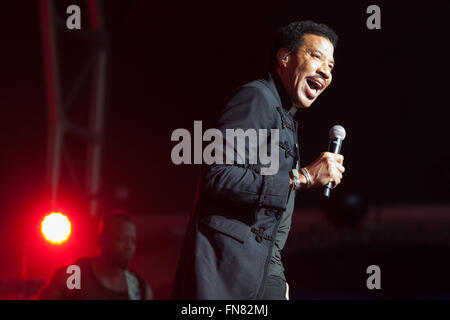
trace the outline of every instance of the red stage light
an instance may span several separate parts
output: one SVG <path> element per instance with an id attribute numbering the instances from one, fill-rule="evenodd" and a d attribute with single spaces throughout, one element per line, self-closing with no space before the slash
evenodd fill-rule
<path id="1" fill-rule="evenodd" d="M 68 239 L 71 232 L 71 225 L 69 219 L 64 215 L 60 213 L 51 213 L 46 216 L 42 222 L 41 229 L 42 233 L 47 240 L 52 243 L 56 244 L 60 244 Z"/>

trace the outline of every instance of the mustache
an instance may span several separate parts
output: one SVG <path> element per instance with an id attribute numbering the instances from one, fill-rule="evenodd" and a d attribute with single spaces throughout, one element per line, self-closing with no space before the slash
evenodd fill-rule
<path id="1" fill-rule="evenodd" d="M 327 79 L 322 75 L 318 74 L 314 74 L 316 75 L 307 76 L 306 79 L 311 78 L 317 79 L 318 78 L 324 82 L 326 82 Z"/>

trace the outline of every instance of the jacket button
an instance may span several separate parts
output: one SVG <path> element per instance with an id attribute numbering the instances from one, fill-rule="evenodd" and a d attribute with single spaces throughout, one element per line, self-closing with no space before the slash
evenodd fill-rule
<path id="1" fill-rule="evenodd" d="M 261 243 L 263 239 L 262 238 L 260 235 L 256 235 L 256 237 L 255 238 L 258 243 Z"/>
<path id="2" fill-rule="evenodd" d="M 271 214 L 271 213 L 270 209 L 266 209 L 265 211 L 265 215 L 268 216 L 272 215 Z"/>

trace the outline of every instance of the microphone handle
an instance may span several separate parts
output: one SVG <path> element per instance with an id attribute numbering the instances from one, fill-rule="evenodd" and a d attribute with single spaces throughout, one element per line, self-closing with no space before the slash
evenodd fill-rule
<path id="1" fill-rule="evenodd" d="M 339 154 L 341 150 L 343 140 L 337 137 L 334 137 L 330 139 L 328 148 L 328 152 L 335 153 Z M 323 187 L 323 195 L 326 196 L 324 197 L 329 199 L 332 188 L 332 183 L 330 182 Z"/>

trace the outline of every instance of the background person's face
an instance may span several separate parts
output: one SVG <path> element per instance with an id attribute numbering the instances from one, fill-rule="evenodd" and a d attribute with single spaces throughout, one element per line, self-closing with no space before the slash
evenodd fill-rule
<path id="1" fill-rule="evenodd" d="M 328 86 L 332 80 L 331 72 L 334 65 L 334 61 L 333 57 L 334 49 L 333 45 L 327 38 L 313 34 L 305 34 L 303 37 L 303 43 L 296 54 L 290 54 L 286 67 L 284 84 L 289 95 L 293 103 L 299 108 L 308 108 Z"/>
<path id="2" fill-rule="evenodd" d="M 135 252 L 136 234 L 136 229 L 133 223 L 122 221 L 116 221 L 111 227 L 108 235 L 105 239 L 104 248 L 104 253 L 107 259 L 113 264 L 118 267 L 125 269 L 130 261 L 133 257 Z"/>

